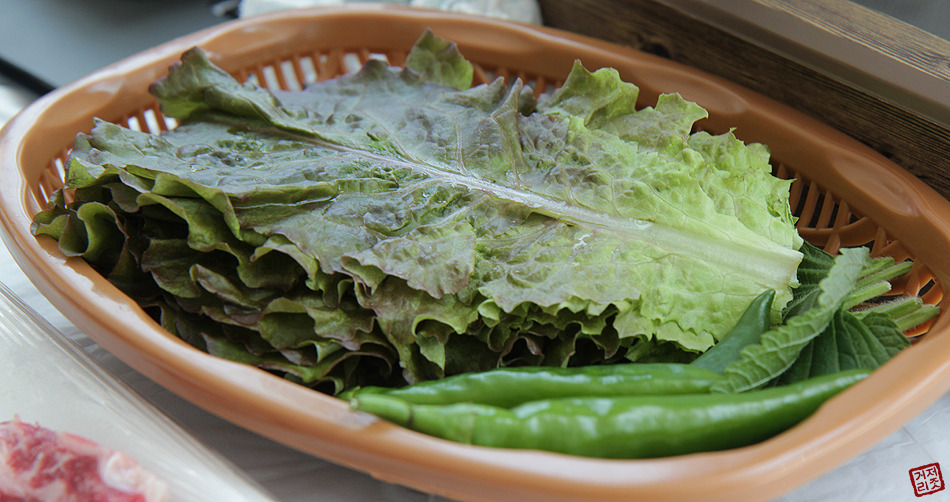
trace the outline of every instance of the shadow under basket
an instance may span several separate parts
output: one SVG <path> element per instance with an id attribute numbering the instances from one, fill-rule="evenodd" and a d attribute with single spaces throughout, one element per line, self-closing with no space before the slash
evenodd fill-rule
<path id="1" fill-rule="evenodd" d="M 795 179 L 790 202 L 803 238 L 833 253 L 841 246 L 869 246 L 872 255 L 914 260 L 914 269 L 894 286 L 893 295 L 920 295 L 926 303 L 941 305 L 950 266 L 950 204 L 929 187 L 877 153 L 821 123 L 735 84 L 636 50 L 551 29 L 448 13 L 379 6 L 302 9 L 237 20 L 176 40 L 111 65 L 40 99 L 8 123 L 0 137 L 0 214 L 5 242 L 19 265 L 58 309 L 96 342 L 139 371 L 188 400 L 236 424 L 290 446 L 388 481 L 461 500 L 767 500 L 805 483 L 874 445 L 950 391 L 950 321 L 944 315 L 913 332 L 914 344 L 858 384 L 835 397 L 798 426 L 762 443 L 732 450 L 644 460 L 604 460 L 533 451 L 504 450 L 458 444 L 419 434 L 350 410 L 344 402 L 252 367 L 219 359 L 195 349 L 165 331 L 142 309 L 80 260 L 62 257 L 54 240 L 30 235 L 31 218 L 45 206 L 50 194 L 63 186 L 65 158 L 75 133 L 89 131 L 96 117 L 142 131 L 159 132 L 176 126 L 163 116 L 147 90 L 187 49 L 198 45 L 218 65 L 237 77 L 271 88 L 295 89 L 354 70 L 371 57 L 402 65 L 409 49 L 426 29 L 457 43 L 462 54 L 476 64 L 476 84 L 501 76 L 523 78 L 540 91 L 560 84 L 578 58 L 587 68 L 614 67 L 624 80 L 640 86 L 640 106 L 653 105 L 660 93 L 676 92 L 710 111 L 700 126 L 713 133 L 733 129 L 741 140 L 769 145 L 776 176 Z"/>

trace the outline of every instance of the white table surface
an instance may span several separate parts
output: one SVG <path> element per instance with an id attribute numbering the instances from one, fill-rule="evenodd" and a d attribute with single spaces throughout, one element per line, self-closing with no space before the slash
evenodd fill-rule
<path id="1" fill-rule="evenodd" d="M 133 370 L 98 346 L 59 313 L 37 290 L 16 264 L 4 245 L 0 241 L 0 281 L 54 326 L 85 349 L 99 364 L 122 380 L 268 490 L 281 502 L 386 501 L 398 502 L 443 501 L 447 499 L 403 487 L 381 482 L 364 473 L 345 468 L 297 451 L 237 427 L 187 402 Z M 776 502 L 853 501 L 889 502 L 950 500 L 950 489 L 917 498 L 910 479 L 909 470 L 936 462 L 950 470 L 950 394 L 944 396 L 905 426 L 859 456 L 819 478 L 779 498 Z M 7 117 L 0 116 L 0 126 Z"/>

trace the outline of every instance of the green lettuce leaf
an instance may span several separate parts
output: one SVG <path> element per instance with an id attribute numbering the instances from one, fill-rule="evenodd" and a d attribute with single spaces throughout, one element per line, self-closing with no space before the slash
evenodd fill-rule
<path id="1" fill-rule="evenodd" d="M 36 232 L 57 236 L 61 245 L 100 263 L 139 263 L 140 272 L 173 298 L 162 312 L 185 312 L 254 333 L 254 346 L 267 361 L 313 347 L 338 346 L 357 353 L 385 344 L 407 381 L 433 378 L 471 366 L 466 354 L 484 368 L 508 364 L 568 364 L 649 353 L 639 343 L 697 353 L 712 346 L 762 289 L 776 290 L 775 318 L 791 298 L 802 246 L 787 204 L 789 182 L 772 177 L 765 146 L 743 144 L 731 132 L 719 135 L 691 131 L 706 111 L 674 94 L 661 96 L 655 107 L 635 109 L 638 89 L 609 68 L 590 72 L 577 62 L 563 86 L 539 98 L 522 82 L 501 80 L 470 88 L 472 69 L 453 45 L 426 33 L 400 70 L 370 59 L 360 71 L 294 92 L 271 91 L 235 80 L 195 48 L 151 88 L 166 114 L 182 125 L 158 136 L 99 121 L 90 134 L 78 137 L 68 163 L 68 188 L 95 195 L 95 211 L 61 201 L 37 219 Z M 224 338 L 208 333 L 190 337 L 197 345 Z M 213 343 L 225 355 L 237 344 Z"/>

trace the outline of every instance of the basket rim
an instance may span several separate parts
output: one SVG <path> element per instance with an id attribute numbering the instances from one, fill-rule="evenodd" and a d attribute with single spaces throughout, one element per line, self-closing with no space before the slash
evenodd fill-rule
<path id="1" fill-rule="evenodd" d="M 818 161 L 837 167 L 821 177 L 844 200 L 873 200 L 883 208 L 872 208 L 895 226 L 896 235 L 928 235 L 924 242 L 902 239 L 912 253 L 933 268 L 938 281 L 949 285 L 950 263 L 935 250 L 950 243 L 950 203 L 924 184 L 872 150 L 809 117 L 724 80 L 625 47 L 548 28 L 451 13 L 390 6 L 359 6 L 305 8 L 231 21 L 173 41 L 118 62 L 47 95 L 10 120 L 0 134 L 0 232 L 17 263 L 51 302 L 95 341 L 140 372 L 188 400 L 243 427 L 296 448 L 392 482 L 461 499 L 513 499 L 543 495 L 548 500 L 624 499 L 683 500 L 699 498 L 722 500 L 771 498 L 802 484 L 863 451 L 930 405 L 950 388 L 950 318 L 941 316 L 921 343 L 904 352 L 856 386 L 837 396 L 799 426 L 762 443 L 734 450 L 646 460 L 601 460 L 530 451 L 506 451 L 456 444 L 418 434 L 349 410 L 345 403 L 254 368 L 214 358 L 191 347 L 161 329 L 150 317 L 85 263 L 62 257 L 51 238 L 34 239 L 28 228 L 37 208 L 32 198 L 42 133 L 82 130 L 92 117 L 78 116 L 94 107 L 122 107 L 133 72 L 137 82 L 152 80 L 190 46 L 209 46 L 216 57 L 227 60 L 226 46 L 239 39 L 252 41 L 233 51 L 250 58 L 283 30 L 301 30 L 304 26 L 341 24 L 350 28 L 362 22 L 420 32 L 425 25 L 466 39 L 462 52 L 482 39 L 519 40 L 532 45 L 512 57 L 532 57 L 531 49 L 586 55 L 592 60 L 625 62 L 629 74 L 642 77 L 641 93 L 647 101 L 668 85 L 690 91 L 683 95 L 709 107 L 713 127 L 737 123 L 750 141 L 760 141 L 760 131 L 804 141 L 778 149 L 803 162 Z M 79 97 L 93 96 L 106 104 L 77 104 Z M 873 179 L 859 185 L 852 181 L 857 174 Z M 235 380 L 246 386 L 235 390 Z"/>

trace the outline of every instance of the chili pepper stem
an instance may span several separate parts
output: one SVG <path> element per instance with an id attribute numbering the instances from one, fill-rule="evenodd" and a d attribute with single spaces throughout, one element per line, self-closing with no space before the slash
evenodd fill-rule
<path id="1" fill-rule="evenodd" d="M 370 413 L 393 423 L 407 428 L 424 432 L 439 431 L 432 435 L 462 443 L 473 443 L 472 436 L 478 420 L 484 416 L 509 414 L 508 410 L 492 406 L 469 403 L 462 403 L 443 405 L 421 405 L 409 403 L 398 398 L 381 394 L 366 394 L 350 400 L 351 408 Z"/>
<path id="2" fill-rule="evenodd" d="M 412 407 L 406 402 L 399 399 L 381 395 L 367 394 L 357 398 L 350 399 L 350 404 L 351 408 L 364 411 L 380 417 L 388 421 L 407 427 L 412 427 L 413 418 Z"/>

